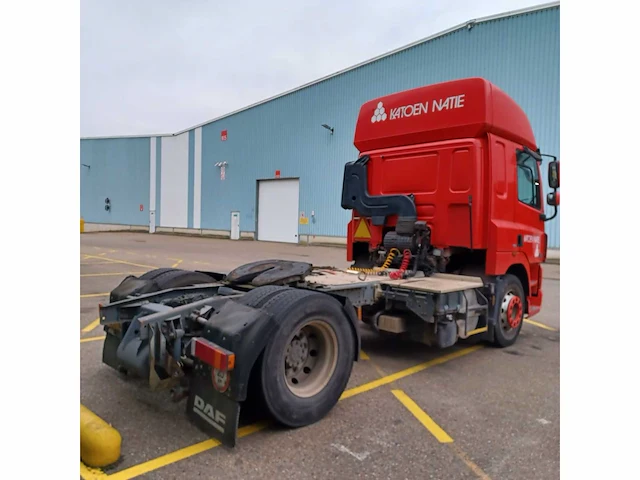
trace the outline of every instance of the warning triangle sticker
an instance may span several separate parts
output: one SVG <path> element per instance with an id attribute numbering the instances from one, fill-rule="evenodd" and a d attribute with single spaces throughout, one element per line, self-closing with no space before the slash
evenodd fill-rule
<path id="1" fill-rule="evenodd" d="M 361 219 L 357 228 L 354 235 L 355 238 L 366 239 L 370 239 L 371 235 L 367 225 L 367 222 L 363 219 Z"/>

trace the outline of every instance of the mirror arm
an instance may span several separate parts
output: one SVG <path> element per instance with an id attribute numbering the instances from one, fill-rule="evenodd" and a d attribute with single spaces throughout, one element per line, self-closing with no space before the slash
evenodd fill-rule
<path id="1" fill-rule="evenodd" d="M 545 221 L 543 222 L 549 221 L 553 219 L 557 216 L 558 210 L 558 209 L 557 205 L 554 205 L 554 212 L 552 216 L 548 217 L 544 213 L 540 214 L 540 220 Z"/>
<path id="2" fill-rule="evenodd" d="M 547 217 L 545 213 L 541 213 L 540 216 L 540 220 L 544 222 L 549 221 L 553 219 L 557 216 L 558 210 L 558 206 L 556 202 L 556 205 L 553 205 L 554 209 L 554 212 L 552 216 L 548 217 Z M 556 194 L 558 190 L 554 188 L 552 193 Z"/>

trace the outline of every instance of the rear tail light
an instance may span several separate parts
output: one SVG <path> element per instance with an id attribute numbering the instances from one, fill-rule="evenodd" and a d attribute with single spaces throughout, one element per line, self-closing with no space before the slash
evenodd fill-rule
<path id="1" fill-rule="evenodd" d="M 192 356 L 220 371 L 230 371 L 234 369 L 235 363 L 235 354 L 203 338 L 195 338 L 192 342 Z"/>

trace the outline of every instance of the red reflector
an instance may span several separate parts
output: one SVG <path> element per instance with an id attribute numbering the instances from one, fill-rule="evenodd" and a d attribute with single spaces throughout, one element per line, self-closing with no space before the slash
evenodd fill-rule
<path id="1" fill-rule="evenodd" d="M 195 338 L 192 342 L 192 355 L 207 364 L 221 371 L 228 371 L 233 370 L 235 363 L 235 354 L 203 338 Z"/>

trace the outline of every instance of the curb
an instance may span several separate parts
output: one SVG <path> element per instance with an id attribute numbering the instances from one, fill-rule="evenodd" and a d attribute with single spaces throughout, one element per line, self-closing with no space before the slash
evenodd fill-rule
<path id="1" fill-rule="evenodd" d="M 84 464 L 90 467 L 104 467 L 115 463 L 120 457 L 121 442 L 122 442 L 120 433 L 84 406 L 80 404 L 80 449 L 81 459 Z"/>

